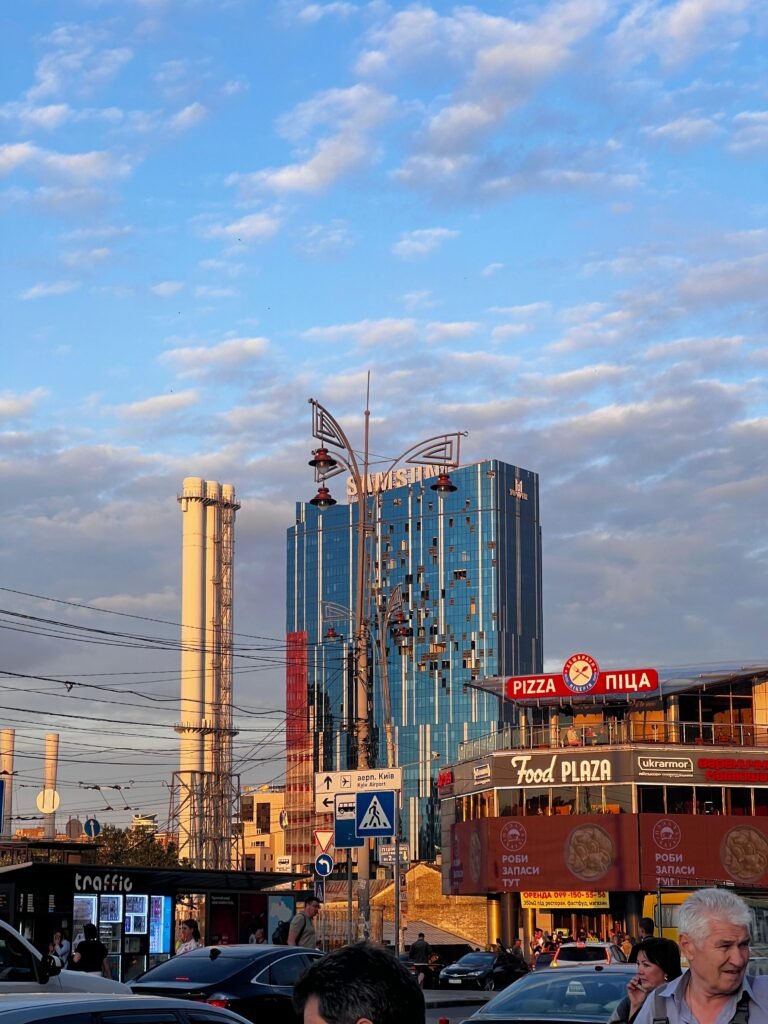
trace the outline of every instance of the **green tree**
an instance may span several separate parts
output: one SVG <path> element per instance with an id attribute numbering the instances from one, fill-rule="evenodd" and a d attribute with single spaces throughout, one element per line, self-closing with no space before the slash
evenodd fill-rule
<path id="1" fill-rule="evenodd" d="M 122 829 L 106 824 L 97 838 L 94 863 L 130 867 L 179 867 L 178 849 L 173 845 L 165 847 L 158 843 L 152 834 L 141 830 Z"/>

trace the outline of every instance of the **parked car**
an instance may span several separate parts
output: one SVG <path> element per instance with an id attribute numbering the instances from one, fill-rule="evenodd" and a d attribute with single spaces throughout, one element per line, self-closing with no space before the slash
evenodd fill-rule
<path id="1" fill-rule="evenodd" d="M 555 955 L 554 951 L 542 951 L 536 955 L 531 965 L 531 970 L 538 970 L 547 969 L 550 967 Z"/>
<path id="2" fill-rule="evenodd" d="M 627 962 L 627 957 L 618 945 L 605 942 L 575 942 L 571 943 L 563 943 L 556 952 L 550 964 L 551 968 L 562 967 L 570 967 L 578 964 L 591 963 L 614 964 Z"/>
<path id="3" fill-rule="evenodd" d="M 415 962 L 407 952 L 400 952 L 399 959 L 403 966 L 418 979 L 419 975 L 423 973 L 424 977 L 423 988 L 428 989 L 437 987 L 438 978 L 443 966 L 435 955 L 431 958 L 429 963 Z"/>
<path id="4" fill-rule="evenodd" d="M 157 998 L 112 992 L 100 995 L 93 993 L 59 993 L 26 993 L 0 996 L 0 1024 L 90 1024 L 155 1024 L 159 1021 L 171 1024 L 247 1024 L 242 1017 L 228 1010 L 175 999 Z"/>
<path id="5" fill-rule="evenodd" d="M 100 993 L 115 992 L 130 993 L 128 986 L 112 980 L 89 974 L 62 969 L 62 962 L 58 957 L 51 955 L 42 956 L 27 939 L 6 922 L 0 921 L 0 993 L 39 992 L 93 992 Z"/>
<path id="6" fill-rule="evenodd" d="M 599 965 L 580 964 L 565 971 L 544 970 L 532 972 L 492 999 L 471 1016 L 465 1019 L 461 1024 L 532 1024 L 605 1024 L 618 1003 L 626 994 L 626 987 L 630 979 L 635 976 L 636 968 L 631 964 Z"/>
<path id="7" fill-rule="evenodd" d="M 500 955 L 493 952 L 476 951 L 464 955 L 454 963 L 443 968 L 438 975 L 438 988 L 468 988 L 490 990 L 501 990 L 528 973 L 528 967 L 522 960 L 508 955 Z"/>
<path id="8" fill-rule="evenodd" d="M 251 1021 L 257 1021 L 261 1024 L 284 1024 L 298 1020 L 292 1008 L 293 985 L 312 963 L 323 955 L 320 951 L 292 947 L 271 945 L 239 944 L 203 947 L 170 959 L 150 969 L 130 985 L 134 993 L 171 996 L 203 1002 L 231 1009 Z"/>

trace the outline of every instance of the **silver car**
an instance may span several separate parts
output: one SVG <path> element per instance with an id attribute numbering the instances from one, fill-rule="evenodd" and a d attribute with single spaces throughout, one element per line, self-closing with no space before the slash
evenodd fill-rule
<path id="1" fill-rule="evenodd" d="M 114 994 L 66 994 L 52 993 L 21 993 L 17 995 L 0 995 L 0 1024 L 247 1024 L 243 1018 L 229 1010 L 205 1004 L 197 1005 L 188 1001 L 159 997 Z"/>

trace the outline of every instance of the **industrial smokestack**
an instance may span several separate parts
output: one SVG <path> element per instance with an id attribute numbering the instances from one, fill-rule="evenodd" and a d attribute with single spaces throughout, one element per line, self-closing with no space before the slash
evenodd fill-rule
<path id="1" fill-rule="evenodd" d="M 200 477 L 184 478 L 180 499 L 183 517 L 182 536 L 181 674 L 181 720 L 176 729 L 180 736 L 179 772 L 185 793 L 180 809 L 180 857 L 192 858 L 188 837 L 199 831 L 201 824 L 199 790 L 203 761 L 203 739 L 205 660 L 205 622 L 204 611 L 205 589 L 205 485 Z"/>
<path id="2" fill-rule="evenodd" d="M 180 859 L 188 859 L 196 867 L 228 867 L 231 855 L 233 792 L 231 751 L 232 727 L 232 581 L 235 513 L 239 507 L 233 486 L 192 476 L 184 479 L 179 499 L 183 516 L 182 538 L 181 719 L 175 730 L 181 735 L 177 803 Z"/>
<path id="3" fill-rule="evenodd" d="M 44 777 L 43 790 L 46 795 L 44 801 L 46 808 L 53 808 L 50 812 L 46 813 L 44 834 L 46 839 L 54 840 L 56 835 L 55 810 L 58 800 L 56 795 L 59 740 L 59 734 L 46 734 Z"/>
<path id="4" fill-rule="evenodd" d="M 0 733 L 0 777 L 4 782 L 4 794 L 2 824 L 2 838 L 11 838 L 13 833 L 12 828 L 14 759 L 15 745 L 15 729 L 2 729 Z"/>

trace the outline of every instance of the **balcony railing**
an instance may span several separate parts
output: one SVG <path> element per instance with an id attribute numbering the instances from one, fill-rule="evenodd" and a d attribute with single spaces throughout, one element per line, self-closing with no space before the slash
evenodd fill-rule
<path id="1" fill-rule="evenodd" d="M 616 719 L 585 726 L 557 726 L 553 724 L 534 727 L 507 726 L 500 730 L 459 745 L 459 761 L 471 760 L 498 751 L 513 749 L 547 749 L 580 748 L 610 745 L 633 744 L 646 745 L 650 743 L 722 747 L 768 748 L 768 725 L 732 723 L 668 722 L 642 722 Z"/>

